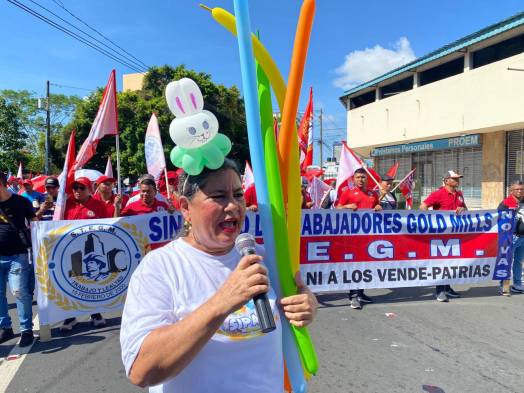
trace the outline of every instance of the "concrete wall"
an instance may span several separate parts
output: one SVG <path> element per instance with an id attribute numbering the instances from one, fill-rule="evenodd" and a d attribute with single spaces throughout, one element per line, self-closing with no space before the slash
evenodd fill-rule
<path id="1" fill-rule="evenodd" d="M 505 168 L 506 156 L 505 152 L 506 140 L 506 132 L 496 132 L 483 135 L 482 148 L 483 159 L 482 166 L 483 179 L 481 183 L 482 209 L 495 209 L 504 198 L 505 191 L 504 187 L 505 179 Z"/>
<path id="2" fill-rule="evenodd" d="M 473 133 L 484 133 L 524 127 L 524 72 L 507 70 L 510 68 L 524 69 L 524 53 L 475 69 L 467 70 L 463 73 L 371 103 L 347 112 L 348 135 L 348 145 L 363 153 L 373 147 L 406 143 L 421 140 L 426 140 Z"/>
<path id="3" fill-rule="evenodd" d="M 143 85 L 143 82 L 144 74 L 139 73 L 136 73 L 132 74 L 124 74 L 123 77 L 123 91 L 132 91 L 141 90 Z"/>

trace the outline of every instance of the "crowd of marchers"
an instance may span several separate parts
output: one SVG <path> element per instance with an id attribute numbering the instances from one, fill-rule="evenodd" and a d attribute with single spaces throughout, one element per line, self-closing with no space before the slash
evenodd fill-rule
<path id="1" fill-rule="evenodd" d="M 25 180 L 0 174 L 0 344 L 15 336 L 8 310 L 6 291 L 8 285 L 15 299 L 20 328 L 19 346 L 29 346 L 34 340 L 32 328 L 32 305 L 35 283 L 34 270 L 29 251 L 31 244 L 29 226 L 31 221 L 44 221 L 53 220 L 60 185 L 57 177 L 48 177 L 45 182 L 45 194 L 35 191 L 30 179 Z M 173 212 L 179 209 L 178 173 L 168 172 L 166 177 L 157 182 L 151 175 L 140 176 L 134 189 L 130 188 L 121 194 L 116 192 L 116 179 L 103 175 L 94 182 L 86 177 L 77 178 L 72 184 L 65 206 L 63 219 L 68 220 L 107 218 L 145 214 L 162 211 Z M 377 211 L 398 209 L 397 199 L 391 191 L 394 178 L 387 176 L 382 177 L 377 191 L 368 187 L 368 172 L 361 167 L 354 172 L 351 186 L 337 194 L 333 188 L 325 192 L 320 205 L 324 208 L 347 209 L 353 210 L 370 209 Z M 498 210 L 515 210 L 516 220 L 512 269 L 513 282 L 508 293 L 500 283 L 499 294 L 506 296 L 515 293 L 524 293 L 522 285 L 522 264 L 524 256 L 524 183 L 517 181 L 510 185 L 509 194 L 498 206 Z M 459 189 L 461 175 L 450 169 L 444 174 L 442 186 L 427 197 L 420 205 L 419 210 L 447 210 L 460 214 L 467 209 L 463 194 Z M 349 304 L 352 309 L 362 309 L 362 303 L 372 303 L 372 298 L 365 294 L 363 288 L 349 291 Z M 448 302 L 450 298 L 457 298 L 462 296 L 448 285 L 437 285 L 434 298 L 440 302 Z M 251 185 L 243 192 L 247 210 L 257 211 L 258 207 L 255 186 Z M 308 191 L 308 181 L 303 177 L 302 186 L 302 209 L 308 209 L 314 206 Z M 91 314 L 91 322 L 94 327 L 104 327 L 106 323 L 101 313 Z M 59 326 L 62 331 L 71 331 L 78 322 L 75 318 L 68 318 Z"/>

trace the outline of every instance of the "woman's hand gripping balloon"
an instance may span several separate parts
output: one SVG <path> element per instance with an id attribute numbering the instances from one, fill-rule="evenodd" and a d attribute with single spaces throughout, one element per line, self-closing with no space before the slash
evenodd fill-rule
<path id="1" fill-rule="evenodd" d="M 316 314 L 318 306 L 318 303 L 315 296 L 305 284 L 302 279 L 298 271 L 295 276 L 295 280 L 298 290 L 298 294 L 281 299 L 280 303 L 286 317 L 293 326 L 302 327 L 309 325 L 313 320 Z"/>

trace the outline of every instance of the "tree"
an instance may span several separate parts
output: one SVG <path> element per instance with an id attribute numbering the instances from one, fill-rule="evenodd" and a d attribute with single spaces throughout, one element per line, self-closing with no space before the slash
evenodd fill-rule
<path id="1" fill-rule="evenodd" d="M 20 111 L 17 105 L 9 103 L 3 98 L 0 97 L 0 167 L 7 170 L 16 170 L 18 163 L 23 157 L 23 153 L 21 151 L 25 144 L 26 133 L 23 131 L 22 126 L 19 120 Z"/>
<path id="2" fill-rule="evenodd" d="M 240 91 L 234 86 L 230 88 L 212 83 L 211 75 L 187 69 L 182 65 L 175 67 L 166 65 L 161 67 L 152 67 L 145 76 L 142 90 L 121 92 L 117 94 L 121 155 L 121 176 L 136 176 L 146 173 L 144 146 L 145 131 L 152 113 L 157 113 L 168 169 L 175 169 L 169 159 L 169 154 L 174 145 L 169 135 L 169 126 L 174 117 L 167 105 L 164 95 L 166 85 L 171 81 L 185 77 L 193 79 L 199 86 L 204 97 L 204 107 L 215 114 L 219 122 L 220 132 L 225 134 L 233 141 L 233 150 L 228 156 L 242 163 L 247 159 L 249 154 L 243 102 L 240 96 Z M 100 89 L 78 104 L 71 123 L 67 126 L 57 142 L 57 148 L 65 152 L 70 133 L 73 128 L 77 130 L 77 146 L 79 147 L 87 136 L 97 112 L 103 89 Z M 115 160 L 115 143 L 113 137 L 106 137 L 100 141 L 96 154 L 88 164 L 89 168 L 104 170 L 108 154 Z"/>
<path id="3" fill-rule="evenodd" d="M 1 90 L 0 95 L 7 103 L 16 104 L 18 108 L 18 118 L 21 128 L 27 136 L 25 147 L 27 153 L 24 162 L 26 168 L 35 172 L 42 172 L 44 168 L 46 117 L 46 113 L 44 109 L 38 109 L 38 97 L 35 92 L 31 92 L 27 90 Z M 58 135 L 63 132 L 63 128 L 70 120 L 72 115 L 81 99 L 76 96 L 70 96 L 59 94 L 50 94 L 50 119 L 51 129 L 50 152 L 51 169 L 53 173 L 58 173 L 61 169 L 62 163 L 61 156 L 54 145 Z"/>

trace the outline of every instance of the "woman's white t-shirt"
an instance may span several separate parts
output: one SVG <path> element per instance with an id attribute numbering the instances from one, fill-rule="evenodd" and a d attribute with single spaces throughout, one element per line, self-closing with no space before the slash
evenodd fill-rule
<path id="1" fill-rule="evenodd" d="M 188 315 L 214 295 L 237 265 L 241 255 L 234 249 L 224 256 L 214 256 L 196 249 L 180 238 L 146 255 L 131 278 L 122 319 L 120 338 L 123 361 L 127 376 L 146 336 L 157 328 L 175 323 Z M 283 365 L 280 321 L 274 293 L 271 289 L 268 295 L 277 327 L 275 331 L 265 334 L 261 333 L 253 301 L 228 316 L 219 329 L 186 368 L 179 375 L 150 390 L 156 392 L 206 393 L 255 392 L 273 393 L 283 391 Z"/>

